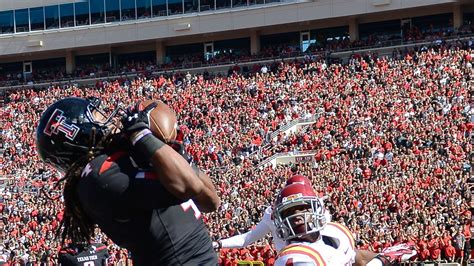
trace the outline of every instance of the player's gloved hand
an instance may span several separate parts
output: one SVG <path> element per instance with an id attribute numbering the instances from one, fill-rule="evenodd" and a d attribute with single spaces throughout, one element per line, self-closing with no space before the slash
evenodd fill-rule
<path id="1" fill-rule="evenodd" d="M 411 258 L 417 254 L 416 250 L 414 245 L 403 243 L 405 244 L 400 244 L 390 247 L 383 249 L 380 255 L 384 256 L 390 263 L 391 265 L 395 265 L 401 262 L 403 262 L 407 261 Z"/>
<path id="2" fill-rule="evenodd" d="M 213 240 L 212 245 L 215 250 L 218 250 L 222 248 L 222 242 L 219 240 L 215 241 L 214 242 Z"/>
<path id="3" fill-rule="evenodd" d="M 135 106 L 135 107 L 127 110 L 121 120 L 123 126 L 123 130 L 127 135 L 131 137 L 135 133 L 140 131 L 144 129 L 149 129 L 149 114 L 157 105 L 156 101 L 152 103 L 143 109 L 140 101 Z"/>
<path id="4" fill-rule="evenodd" d="M 156 102 L 152 103 L 145 108 L 143 106 L 139 101 L 134 108 L 127 110 L 121 120 L 123 126 L 122 131 L 129 140 L 136 152 L 140 153 L 140 155 L 144 160 L 148 160 L 153 157 L 157 150 L 164 146 L 166 144 L 157 138 L 153 136 L 153 134 L 149 127 L 149 115 L 152 110 L 157 106 Z"/>

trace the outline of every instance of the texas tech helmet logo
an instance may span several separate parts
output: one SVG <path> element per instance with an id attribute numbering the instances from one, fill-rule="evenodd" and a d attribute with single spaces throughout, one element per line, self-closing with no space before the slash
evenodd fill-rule
<path id="1" fill-rule="evenodd" d="M 79 129 L 76 125 L 68 124 L 67 124 L 65 120 L 67 118 L 63 116 L 63 111 L 59 109 L 56 109 L 51 116 L 48 122 L 45 127 L 44 132 L 46 135 L 51 136 L 52 134 L 56 135 L 60 132 L 64 133 L 67 138 L 72 141 L 75 138 L 79 131 Z"/>

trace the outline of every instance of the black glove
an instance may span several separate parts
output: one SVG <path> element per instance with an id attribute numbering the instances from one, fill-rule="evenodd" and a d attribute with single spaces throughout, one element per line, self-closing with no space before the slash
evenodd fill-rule
<path id="1" fill-rule="evenodd" d="M 129 137 L 134 133 L 144 129 L 149 128 L 149 119 L 148 115 L 157 105 L 156 101 L 152 103 L 142 110 L 141 102 L 138 102 L 134 108 L 127 110 L 125 115 L 123 116 L 121 120 L 123 126 L 123 130 Z"/>

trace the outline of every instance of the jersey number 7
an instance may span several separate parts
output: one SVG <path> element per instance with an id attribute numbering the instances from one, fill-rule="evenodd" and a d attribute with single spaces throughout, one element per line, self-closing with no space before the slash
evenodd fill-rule
<path id="1" fill-rule="evenodd" d="M 182 209 L 185 211 L 189 210 L 191 208 L 193 210 L 195 218 L 198 219 L 201 217 L 201 213 L 197 206 L 195 204 L 192 199 L 189 200 L 181 204 Z"/>

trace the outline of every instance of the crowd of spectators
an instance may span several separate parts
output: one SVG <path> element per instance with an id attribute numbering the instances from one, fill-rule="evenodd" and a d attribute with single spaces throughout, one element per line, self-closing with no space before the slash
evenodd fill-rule
<path id="1" fill-rule="evenodd" d="M 319 63 L 313 63 L 308 67 L 317 71 L 304 74 L 303 68 L 287 66 L 285 81 L 291 80 L 292 76 L 304 77 L 292 84 L 292 93 L 285 98 L 288 103 L 296 102 L 281 115 L 291 119 L 319 114 L 314 124 L 293 135 L 279 134 L 269 147 L 258 152 L 264 157 L 279 152 L 299 152 L 315 150 L 315 163 L 304 167 L 306 173 L 311 173 L 318 192 L 329 197 L 328 204 L 334 220 L 346 224 L 356 235 L 356 239 L 361 247 L 379 251 L 383 248 L 400 242 L 412 242 L 417 245 L 420 253 L 417 260 L 453 260 L 462 256 L 460 250 L 471 236 L 471 192 L 467 183 L 472 161 L 473 98 L 472 85 L 472 50 L 429 50 L 418 54 L 407 55 L 401 60 L 382 59 L 354 60 L 348 66 L 332 65 L 326 68 Z M 255 160 L 251 157 L 244 160 L 242 167 L 226 177 L 228 200 L 221 215 L 233 221 L 220 226 L 222 219 L 215 214 L 216 224 L 210 227 L 216 235 L 232 235 L 252 227 L 260 211 L 271 202 L 272 196 L 285 177 L 289 176 L 287 167 L 255 169 Z M 276 94 L 285 95 L 284 91 L 273 90 Z M 240 183 L 240 187 L 235 188 L 234 183 Z M 297 105 L 304 102 L 304 109 Z"/>
<path id="2" fill-rule="evenodd" d="M 208 172 L 215 182 L 222 204 L 219 210 L 204 217 L 213 240 L 248 231 L 261 219 L 264 209 L 270 205 L 284 180 L 294 171 L 310 176 L 317 193 L 328 197 L 326 204 L 333 216 L 333 220 L 347 225 L 355 235 L 359 247 L 379 251 L 384 247 L 403 242 L 414 242 L 419 252 L 416 260 L 459 260 L 471 236 L 471 193 L 467 182 L 473 157 L 472 136 L 474 111 L 472 41 L 461 41 L 397 53 L 397 58 L 379 57 L 375 54 L 355 56 L 346 64 L 331 64 L 310 58 L 298 61 L 276 62 L 268 66 L 258 66 L 254 74 L 207 75 L 139 76 L 134 79 L 103 80 L 91 87 L 81 88 L 71 84 L 40 89 L 15 90 L 7 93 L 1 115 L 3 152 L 0 158 L 0 176 L 5 177 L 1 185 L 0 228 L 3 238 L 0 253 L 7 261 L 54 261 L 59 246 L 54 236 L 62 216 L 62 202 L 59 188 L 54 187 L 59 174 L 38 160 L 35 148 L 34 131 L 41 113 L 49 104 L 64 96 L 94 96 L 104 99 L 104 108 L 111 110 L 117 98 L 126 107 L 140 99 L 151 98 L 164 100 L 178 113 L 186 150 L 200 167 Z M 235 260 L 260 260 L 271 266 L 275 254 L 269 238 L 247 249 L 219 251 L 222 265 L 235 265 Z M 278 152 L 299 152 L 315 151 L 314 162 L 289 167 L 262 165 L 261 161 Z M 314 123 L 290 135 L 280 133 L 274 138 L 268 137 L 282 126 L 298 118 L 314 119 Z M 113 263 L 124 263 L 128 258 L 127 251 L 118 248 L 99 232 L 95 241 L 106 243 L 111 251 Z"/>
<path id="3" fill-rule="evenodd" d="M 303 51 L 298 39 L 291 43 L 280 43 L 264 46 L 258 54 L 251 54 L 249 50 L 241 48 L 235 49 L 223 49 L 212 54 L 192 53 L 184 53 L 177 56 L 167 56 L 164 63 L 157 64 L 151 60 L 138 60 L 128 61 L 118 65 L 115 68 L 108 63 L 92 63 L 76 66 L 76 70 L 72 73 L 67 73 L 65 67 L 52 66 L 48 69 L 35 70 L 26 76 L 21 72 L 5 72 L 0 75 L 0 86 L 27 84 L 52 81 L 100 77 L 128 73 L 159 71 L 169 71 L 178 69 L 227 64 L 234 64 L 271 58 L 285 58 L 317 53 L 332 52 L 350 49 L 358 49 L 370 47 L 381 47 L 390 45 L 423 41 L 434 41 L 466 35 L 473 33 L 474 26 L 469 20 L 455 31 L 452 26 L 437 28 L 430 27 L 424 28 L 413 26 L 401 34 L 391 34 L 375 33 L 357 40 L 351 40 L 348 34 L 341 34 L 344 36 L 325 38 L 325 40 L 316 40 Z"/>

